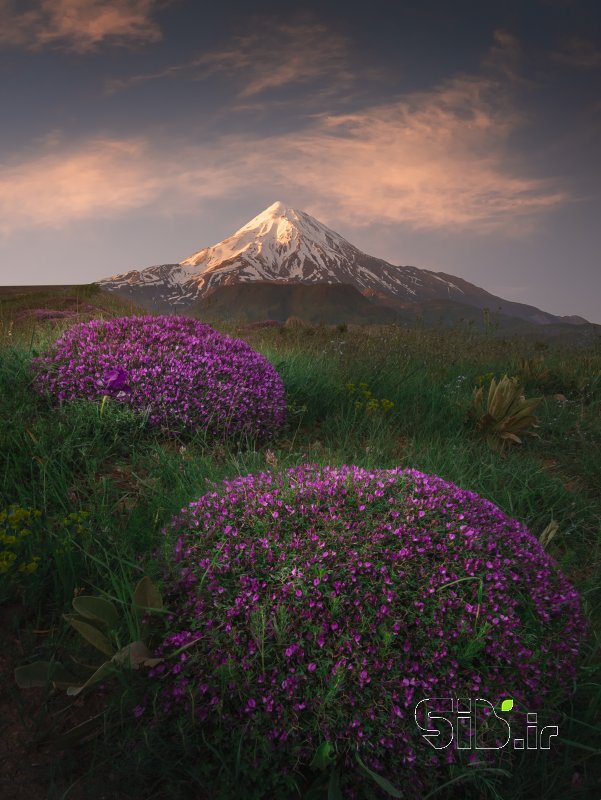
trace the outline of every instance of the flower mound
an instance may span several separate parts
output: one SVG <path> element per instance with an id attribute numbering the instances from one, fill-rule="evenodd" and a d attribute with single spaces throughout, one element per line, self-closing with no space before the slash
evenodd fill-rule
<path id="1" fill-rule="evenodd" d="M 284 389 L 281 379 L 271 364 L 243 341 L 232 339 L 193 319 L 176 316 L 145 316 L 114 319 L 107 322 L 96 320 L 74 326 L 58 340 L 50 353 L 35 360 L 37 390 L 48 391 L 60 401 L 78 398 L 97 399 L 106 395 L 117 398 L 134 409 L 148 413 L 150 423 L 173 429 L 204 429 L 213 437 L 244 435 L 261 440 L 272 434 L 283 421 L 285 412 Z"/>
<path id="2" fill-rule="evenodd" d="M 193 716 L 214 748 L 235 749 L 244 730 L 243 752 L 263 752 L 247 770 L 258 775 L 259 763 L 272 774 L 298 764 L 308 766 L 321 742 L 333 743 L 344 775 L 357 787 L 362 774 L 353 755 L 357 751 L 365 764 L 398 786 L 410 772 L 418 797 L 434 767 L 459 757 L 455 747 L 434 751 L 421 736 L 413 715 L 416 702 L 427 697 L 488 697 L 496 706 L 507 696 L 524 712 L 544 708 L 545 697 L 569 684 L 585 625 L 578 596 L 526 527 L 474 493 L 414 470 L 367 471 L 350 465 L 338 468 L 302 466 L 280 474 L 265 473 L 224 482 L 222 491 L 209 492 L 174 518 L 168 532 L 175 549 L 167 580 L 172 631 L 158 651 L 168 658 L 153 671 L 160 682 L 154 713 Z"/>

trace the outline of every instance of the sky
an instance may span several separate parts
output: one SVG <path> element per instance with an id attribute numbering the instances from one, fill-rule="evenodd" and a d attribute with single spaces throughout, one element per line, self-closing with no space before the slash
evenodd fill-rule
<path id="1" fill-rule="evenodd" d="M 191 0 L 0 0 L 0 285 L 87 283 L 129 270 L 178 261 L 227 237 L 276 200 L 311 214 L 365 252 L 398 265 L 410 265 L 459 276 L 505 299 L 528 303 L 558 315 L 577 314 L 601 324 L 601 4 L 593 0 L 387 0 L 286 3 L 259 0 L 210 4 Z"/>

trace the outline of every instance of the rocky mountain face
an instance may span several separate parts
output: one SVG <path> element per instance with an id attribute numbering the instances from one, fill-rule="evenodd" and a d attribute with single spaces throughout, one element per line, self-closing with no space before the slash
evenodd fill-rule
<path id="1" fill-rule="evenodd" d="M 373 303 L 399 309 L 409 309 L 413 306 L 448 301 L 543 325 L 557 322 L 582 323 L 587 322 L 579 317 L 558 317 L 531 306 L 501 299 L 460 278 L 411 266 L 397 266 L 364 253 L 334 231 L 304 212 L 286 206 L 278 200 L 230 236 L 217 244 L 200 250 L 178 263 L 158 265 L 113 276 L 100 281 L 101 286 L 154 311 L 187 313 L 218 289 L 236 284 L 256 283 L 347 285 L 354 287 Z"/>

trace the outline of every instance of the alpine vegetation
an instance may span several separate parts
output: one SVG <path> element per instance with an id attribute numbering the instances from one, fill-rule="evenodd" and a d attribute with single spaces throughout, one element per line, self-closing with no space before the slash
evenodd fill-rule
<path id="1" fill-rule="evenodd" d="M 412 797 L 421 797 L 441 779 L 437 768 L 470 756 L 454 748 L 435 750 L 425 745 L 413 714 L 417 702 L 428 697 L 487 697 L 496 702 L 509 695 L 523 714 L 544 707 L 545 700 L 566 693 L 586 628 L 578 594 L 527 528 L 475 493 L 414 469 L 373 469 L 304 465 L 279 473 L 266 472 L 228 480 L 182 510 L 165 530 L 167 559 L 164 587 L 170 629 L 155 655 L 166 659 L 150 672 L 156 683 L 134 715 L 149 724 L 187 719 L 220 758 L 202 763 L 203 778 L 219 797 L 233 795 L 236 780 L 249 797 L 278 795 L 301 774 L 326 768 L 348 797 L 381 797 L 374 783 L 396 785 L 409 768 L 412 773 Z M 491 719 L 488 736 L 496 736 Z"/>
<path id="2" fill-rule="evenodd" d="M 35 387 L 39 392 L 50 394 L 55 401 L 112 398 L 148 415 L 148 423 L 175 432 L 202 430 L 210 440 L 244 436 L 259 441 L 271 437 L 285 420 L 284 384 L 273 366 L 245 342 L 219 333 L 209 326 L 190 318 L 171 316 L 136 316 L 118 318 L 107 321 L 96 320 L 75 325 L 62 336 L 46 354 L 34 359 Z"/>

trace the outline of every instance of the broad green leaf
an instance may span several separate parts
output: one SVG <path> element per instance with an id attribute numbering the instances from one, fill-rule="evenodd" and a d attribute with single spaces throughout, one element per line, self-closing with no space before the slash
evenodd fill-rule
<path id="1" fill-rule="evenodd" d="M 70 615 L 65 615 L 66 621 L 70 624 L 91 644 L 97 649 L 106 655 L 113 656 L 115 651 L 110 641 L 104 634 L 91 624 L 82 620 L 76 618 Z"/>
<path id="2" fill-rule="evenodd" d="M 25 688 L 44 687 L 51 683 L 60 688 L 65 684 L 70 685 L 76 680 L 63 665 L 55 662 L 37 661 L 31 664 L 19 667 L 14 670 L 14 675 L 16 683 L 19 688 Z"/>
<path id="3" fill-rule="evenodd" d="M 328 785 L 328 794 L 327 796 L 328 800 L 343 800 L 343 796 L 341 791 L 340 782 L 338 771 L 333 769 L 330 774 L 330 777 Z"/>
<path id="4" fill-rule="evenodd" d="M 83 617 L 102 622 L 112 629 L 117 627 L 119 622 L 119 614 L 116 608 L 112 602 L 101 597 L 93 596 L 79 595 L 73 599 L 72 603 L 75 611 Z"/>
<path id="5" fill-rule="evenodd" d="M 162 658 L 149 658 L 149 659 L 144 660 L 143 665 L 148 667 L 151 668 L 155 666 L 164 661 L 164 659 Z"/>
<path id="6" fill-rule="evenodd" d="M 513 699 L 509 698 L 502 701 L 500 710 L 502 711 L 500 712 L 507 712 L 512 710 L 513 706 Z"/>
<path id="7" fill-rule="evenodd" d="M 123 648 L 114 655 L 112 660 L 114 662 L 137 670 L 141 664 L 145 664 L 152 657 L 152 653 L 142 641 L 134 641 Z"/>
<path id="8" fill-rule="evenodd" d="M 102 664 L 88 679 L 83 685 L 75 686 L 70 686 L 67 690 L 67 695 L 71 696 L 75 696 L 77 695 L 86 688 L 100 681 L 113 670 L 112 663 L 107 661 Z"/>
<path id="9" fill-rule="evenodd" d="M 310 764 L 310 767 L 314 769 L 324 770 L 330 767 L 336 759 L 333 750 L 333 745 L 327 741 L 321 743 L 317 748 Z"/>
<path id="10" fill-rule="evenodd" d="M 163 603 L 162 597 L 159 591 L 147 575 L 140 580 L 135 589 L 134 594 L 134 600 L 132 606 L 134 611 L 150 609 L 163 609 Z"/>
<path id="11" fill-rule="evenodd" d="M 390 796 L 396 798 L 402 798 L 403 794 L 400 790 L 396 789 L 389 781 L 371 770 L 364 764 L 359 755 L 356 751 L 355 757 L 360 767 Z"/>
<path id="12" fill-rule="evenodd" d="M 501 439 L 514 441 L 515 442 L 519 444 L 523 443 L 522 442 L 522 441 L 518 436 L 513 433 L 507 431 L 501 434 L 500 435 Z"/>
<path id="13" fill-rule="evenodd" d="M 321 774 L 307 791 L 306 789 L 303 795 L 303 800 L 324 800 L 324 797 L 327 787 Z"/>
<path id="14" fill-rule="evenodd" d="M 19 688 L 29 688 L 46 686 L 50 683 L 51 663 L 43 661 L 38 661 L 31 664 L 19 667 L 14 670 L 14 675 L 16 683 Z"/>

